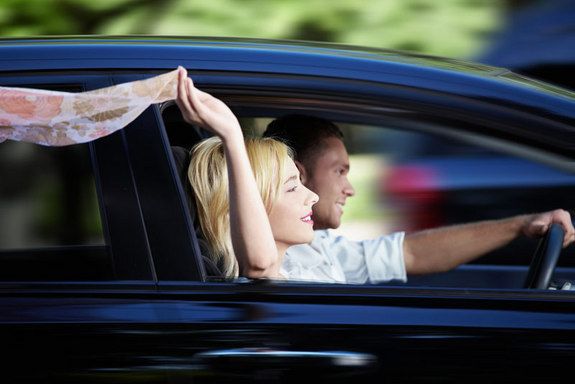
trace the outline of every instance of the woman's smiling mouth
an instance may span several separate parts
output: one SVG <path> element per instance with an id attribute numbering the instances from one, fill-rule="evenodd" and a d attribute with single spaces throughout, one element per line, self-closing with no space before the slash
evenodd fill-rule
<path id="1" fill-rule="evenodd" d="M 306 223 L 314 225 L 313 224 L 312 215 L 312 211 L 305 216 L 301 218 L 302 221 Z"/>

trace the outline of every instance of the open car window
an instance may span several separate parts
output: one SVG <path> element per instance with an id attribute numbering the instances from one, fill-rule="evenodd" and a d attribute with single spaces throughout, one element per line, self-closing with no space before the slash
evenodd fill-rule
<path id="1" fill-rule="evenodd" d="M 575 175 L 559 167 L 535 160 L 535 156 L 520 156 L 476 140 L 456 126 L 438 126 L 437 122 L 425 122 L 406 113 L 402 116 L 381 116 L 377 124 L 372 117 L 366 124 L 355 116 L 349 119 L 339 117 L 335 122 L 342 129 L 351 164 L 349 178 L 355 188 L 356 195 L 348 199 L 341 227 L 333 232 L 353 240 L 367 239 L 399 231 L 411 232 L 441 226 L 508 217 L 515 215 L 569 207 L 575 188 Z M 539 241 L 520 237 L 508 245 L 457 269 L 444 273 L 409 277 L 407 283 L 389 283 L 393 285 L 421 287 L 501 289 L 522 289 L 532 257 Z M 164 107 L 163 116 L 171 145 L 190 149 L 192 145 L 210 134 L 185 125 L 181 120 L 177 106 Z M 272 116 L 259 115 L 250 109 L 248 115 L 240 116 L 244 108 L 236 107 L 246 136 L 261 136 L 268 123 L 281 114 L 277 113 Z M 572 247 L 563 251 L 555 275 L 559 285 L 564 281 L 575 279 L 574 251 Z M 322 110 L 322 118 L 330 116 Z M 188 183 L 184 174 L 181 182 Z"/>

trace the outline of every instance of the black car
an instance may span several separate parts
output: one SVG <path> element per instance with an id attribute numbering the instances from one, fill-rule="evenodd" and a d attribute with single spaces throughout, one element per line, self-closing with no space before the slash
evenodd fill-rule
<path id="1" fill-rule="evenodd" d="M 3 347 L 2 382 L 109 383 L 285 382 L 324 379 L 334 382 L 546 382 L 570 374 L 575 348 L 575 294 L 569 289 L 575 273 L 571 266 L 554 267 L 562 231 L 553 228 L 544 251 L 530 264 L 536 243 L 524 254 L 508 256 L 523 263 L 467 265 L 446 274 L 412 279 L 407 284 L 353 285 L 239 279 L 229 280 L 207 274 L 194 224 L 194 213 L 188 199 L 180 154 L 207 134 L 183 123 L 174 102 L 151 106 L 125 129 L 90 143 L 54 148 L 9 141 L 0 144 L 0 338 Z M 134 37 L 130 38 L 93 38 L 0 39 L 0 85 L 78 92 L 150 77 L 184 65 L 199 87 L 218 96 L 231 106 L 248 134 L 259 134 L 271 118 L 294 112 L 323 116 L 342 124 L 352 154 L 361 150 L 377 152 L 378 135 L 396 131 L 421 132 L 533 161 L 570 173 L 575 172 L 575 94 L 516 75 L 503 69 L 446 59 L 343 46 L 248 40 Z M 556 201 L 548 201 L 549 209 L 557 207 Z M 537 199 L 547 200 L 549 189 Z M 508 200 L 510 213 L 516 202 Z"/>

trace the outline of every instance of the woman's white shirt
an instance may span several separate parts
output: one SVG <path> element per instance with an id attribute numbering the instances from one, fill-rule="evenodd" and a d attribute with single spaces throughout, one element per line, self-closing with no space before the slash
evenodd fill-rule
<path id="1" fill-rule="evenodd" d="M 387 282 L 393 280 L 407 282 L 403 251 L 404 232 L 399 232 L 373 239 L 358 241 L 350 240 L 342 236 L 336 236 L 328 230 L 317 230 L 311 243 L 293 246 L 288 249 L 282 265 L 281 273 L 289 280 L 358 284 Z"/>

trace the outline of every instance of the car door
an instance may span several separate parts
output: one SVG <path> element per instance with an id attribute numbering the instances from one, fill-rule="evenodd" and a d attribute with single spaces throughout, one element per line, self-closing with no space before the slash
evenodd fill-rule
<path id="1" fill-rule="evenodd" d="M 367 382 L 480 382 L 539 381 L 543 379 L 558 378 L 569 370 L 575 338 L 573 330 L 573 295 L 544 292 L 505 292 L 447 289 L 420 289 L 401 287 L 334 286 L 318 284 L 268 283 L 259 282 L 186 284 L 167 282 L 161 285 L 166 304 L 164 321 L 171 324 L 174 331 L 166 345 L 165 364 L 174 379 L 191 379 L 218 382 L 223 380 L 243 382 L 259 380 L 327 379 L 342 383 L 357 379 Z"/>

